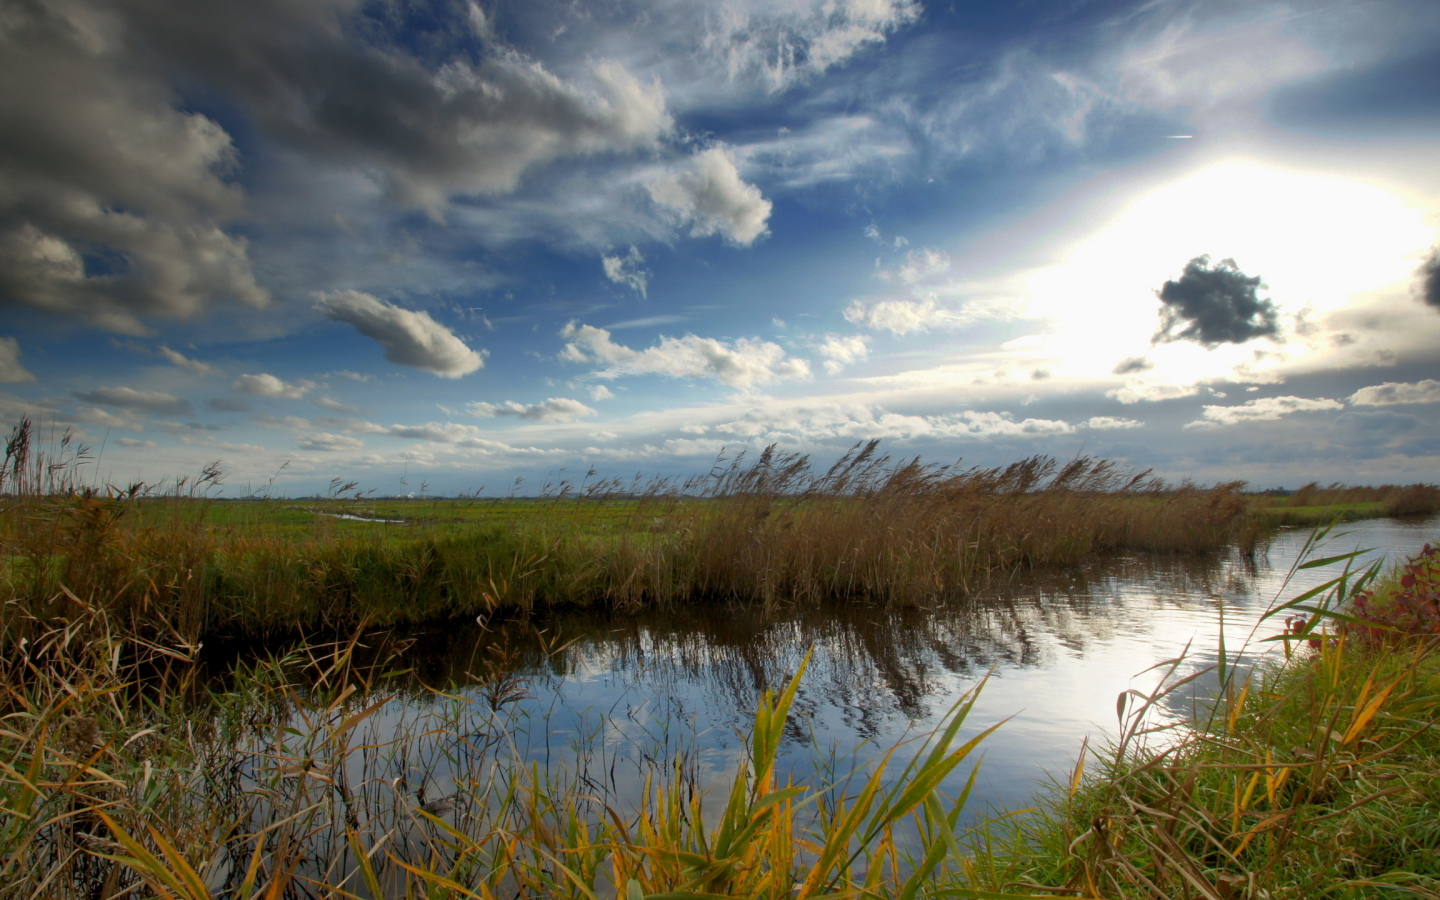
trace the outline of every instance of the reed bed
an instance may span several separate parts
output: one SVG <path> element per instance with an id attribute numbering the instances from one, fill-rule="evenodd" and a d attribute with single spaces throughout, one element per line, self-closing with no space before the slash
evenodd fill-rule
<path id="1" fill-rule="evenodd" d="M 1286 661 L 1237 668 L 1221 648 L 1219 666 L 1181 678 L 1171 662 L 1167 681 L 1152 693 L 1121 697 L 1122 735 L 1106 752 L 1091 754 L 1092 769 L 1087 774 L 1085 752 L 1068 780 L 1041 797 L 1039 814 L 987 832 L 972 845 L 984 883 L 998 889 L 1049 895 L 1119 898 L 1205 898 L 1211 900 L 1402 896 L 1440 898 L 1440 656 L 1440 616 L 1415 614 L 1440 588 L 1440 567 L 1429 548 L 1377 586 L 1377 570 L 1344 573 L 1327 584 L 1272 609 L 1269 621 L 1285 624 Z M 1158 720 L 1152 713 L 1196 678 L 1213 673 L 1219 677 L 1220 693 L 1181 722 Z M 1354 554 L 1308 563 L 1343 562 Z"/>
<path id="2" fill-rule="evenodd" d="M 874 442 L 858 444 L 827 471 L 816 470 L 807 457 L 770 449 L 718 460 L 710 474 L 685 481 L 561 483 L 519 515 L 511 502 L 494 522 L 464 505 L 464 521 L 397 526 L 339 521 L 327 513 L 356 507 L 334 499 L 314 505 L 309 528 L 273 527 L 278 500 L 248 504 L 249 520 L 208 497 L 224 477 L 217 465 L 168 487 L 82 488 L 72 482 L 83 449 L 67 444 L 47 458 L 33 450 L 27 422 L 11 438 L 0 474 L 0 590 L 19 601 L 0 628 L 6 644 L 26 637 L 28 625 L 74 614 L 74 602 L 103 607 L 135 633 L 175 631 L 193 642 L 207 635 L 256 635 L 442 619 L 559 604 L 625 609 L 691 601 L 804 602 L 852 598 L 914 606 L 968 592 L 1020 569 L 1071 565 L 1091 554 L 1116 551 L 1197 552 L 1252 546 L 1264 530 L 1248 513 L 1240 482 L 1215 486 L 1171 485 L 1104 460 L 1031 458 L 999 469 L 938 466 L 887 457 Z"/>
<path id="3" fill-rule="evenodd" d="M 102 610 L 93 610 L 32 642 L 3 669 L 6 697 L 0 740 L 0 897 L 86 898 L 484 898 L 802 898 L 931 896 L 965 874 L 956 834 L 967 793 L 946 798 L 937 786 L 958 767 L 968 764 L 988 731 L 960 740 L 975 694 L 968 695 L 920 745 L 893 749 L 862 768 L 817 784 L 794 784 L 777 774 L 776 757 L 804 670 L 761 700 L 728 789 L 704 794 L 692 754 L 651 752 L 638 755 L 639 795 L 623 796 L 614 788 L 614 748 L 598 733 L 583 738 L 569 769 L 545 768 L 523 748 L 526 723 L 513 708 L 525 684 L 500 667 L 467 698 L 436 696 L 423 712 L 390 693 L 378 669 L 353 664 L 358 641 L 305 647 L 243 668 L 223 691 L 196 685 L 185 644 L 120 636 Z"/>

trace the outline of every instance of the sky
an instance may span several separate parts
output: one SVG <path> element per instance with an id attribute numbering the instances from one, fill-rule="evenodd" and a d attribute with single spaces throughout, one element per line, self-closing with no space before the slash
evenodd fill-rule
<path id="1" fill-rule="evenodd" d="M 170 482 L 220 460 L 224 496 L 313 494 L 339 478 L 380 494 L 536 493 L 564 479 L 705 473 L 717 457 L 774 444 L 827 464 L 858 440 L 934 463 L 993 466 L 1034 455 L 1106 457 L 1174 479 L 1252 484 L 1440 482 L 1440 3 L 1424 0 L 1294 2 L 826 0 L 3 0 L 0 20 L 0 425 L 30 418 L 51 445 L 67 433 L 89 448 L 85 470 L 94 483 Z"/>

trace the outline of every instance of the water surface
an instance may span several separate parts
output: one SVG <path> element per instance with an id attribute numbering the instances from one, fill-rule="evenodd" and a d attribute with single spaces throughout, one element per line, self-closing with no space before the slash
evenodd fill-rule
<path id="1" fill-rule="evenodd" d="M 1045 775 L 1069 770 L 1085 737 L 1097 745 L 1117 732 L 1116 698 L 1127 689 L 1151 690 L 1159 677 L 1153 665 L 1184 655 L 1179 676 L 1215 663 L 1223 631 L 1231 655 L 1247 640 L 1279 632 L 1278 618 L 1255 630 L 1264 611 L 1339 573 L 1336 567 L 1298 571 L 1285 583 L 1309 530 L 1284 531 L 1252 559 L 1242 555 L 1110 557 L 1060 572 L 1021 573 L 977 596 L 920 608 L 854 602 L 786 607 L 700 606 L 621 616 L 556 612 L 537 623 L 553 652 L 541 653 L 529 625 L 423 629 L 407 655 L 421 681 L 446 686 L 475 705 L 500 704 L 511 717 L 521 752 L 547 765 L 576 765 L 576 746 L 618 794 L 636 789 L 642 760 L 689 751 L 704 779 L 729 780 L 760 691 L 782 685 L 812 647 L 813 654 L 782 753 L 782 764 L 801 777 L 826 757 L 871 756 L 907 737 L 929 731 L 949 707 L 990 673 L 968 725 L 972 733 L 1003 719 L 1005 725 L 987 740 L 977 790 L 980 803 L 1015 808 L 1026 804 Z M 1416 551 L 1440 531 L 1440 521 L 1381 520 L 1344 525 L 1315 556 L 1374 548 L 1362 561 L 1388 554 L 1392 562 Z M 506 652 L 514 678 L 486 691 L 476 685 L 497 669 L 497 650 Z M 418 714 L 428 701 L 416 696 L 401 706 Z M 962 769 L 947 788 L 957 790 L 968 771 Z"/>

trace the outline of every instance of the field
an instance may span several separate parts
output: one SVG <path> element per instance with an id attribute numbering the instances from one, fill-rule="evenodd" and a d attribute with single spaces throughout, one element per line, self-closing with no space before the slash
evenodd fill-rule
<path id="1" fill-rule="evenodd" d="M 859 445 L 823 473 L 805 457 L 774 451 L 719 460 L 708 475 L 683 482 L 558 484 L 541 499 L 377 500 L 356 494 L 354 485 L 337 483 L 328 497 L 305 500 L 215 500 L 221 473 L 213 469 L 162 491 L 83 489 L 67 480 L 74 472 L 63 452 L 46 456 L 28 447 L 28 434 L 18 431 L 9 444 L 0 499 L 0 587 L 12 598 L 0 623 L 4 643 L 20 641 L 41 625 L 99 607 L 130 629 L 178 634 L 191 643 L 215 635 L 251 636 L 481 616 L 558 604 L 615 609 L 688 602 L 740 601 L 766 604 L 851 599 L 917 605 L 942 596 L 961 596 L 1017 569 L 1062 566 L 1105 552 L 1211 552 L 1234 546 L 1250 549 L 1266 530 L 1238 485 L 1174 486 L 1103 460 L 1082 458 L 1063 464 L 1043 456 L 992 469 L 937 466 L 886 457 L 874 442 Z"/>

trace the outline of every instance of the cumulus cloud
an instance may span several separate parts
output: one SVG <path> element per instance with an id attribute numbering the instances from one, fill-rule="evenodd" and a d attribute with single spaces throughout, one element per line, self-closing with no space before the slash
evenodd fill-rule
<path id="1" fill-rule="evenodd" d="M 139 390 L 126 387 L 102 387 L 89 391 L 72 391 L 70 395 L 85 402 L 105 406 L 168 414 L 184 414 L 190 412 L 190 404 L 186 401 L 170 394 L 149 390 Z"/>
<path id="2" fill-rule="evenodd" d="M 270 374 L 263 373 L 259 374 L 241 374 L 231 386 L 232 391 L 260 396 L 290 399 L 299 399 L 316 386 L 313 382 L 305 381 L 290 383 Z"/>
<path id="3" fill-rule="evenodd" d="M 583 83 L 563 80 L 532 58 L 495 42 L 491 31 L 480 37 L 487 44 L 477 63 L 469 53 L 442 51 L 440 64 L 407 54 L 396 44 L 369 43 L 361 5 L 351 0 L 316 3 L 235 3 L 134 4 L 127 24 L 146 35 L 148 48 L 243 106 L 272 135 L 322 161 L 373 173 L 394 200 L 438 213 L 450 195 L 509 193 L 527 171 L 558 159 L 652 147 L 672 126 L 659 83 L 642 83 L 618 63 L 600 60 L 583 73 Z"/>
<path id="4" fill-rule="evenodd" d="M 1062 420 L 1027 418 L 1019 420 L 1007 412 L 969 410 L 954 414 L 936 415 L 918 415 L 894 413 L 877 406 L 858 404 L 818 404 L 782 409 L 767 408 L 755 409 L 735 420 L 711 425 L 707 431 L 749 439 L 822 441 L 835 439 L 858 440 L 877 438 L 903 439 L 963 439 L 976 440 L 1042 438 L 1075 433 L 1075 426 Z"/>
<path id="5" fill-rule="evenodd" d="M 1093 430 L 1121 430 L 1142 427 L 1143 423 L 1136 420 L 1121 417 L 1097 416 L 1091 418 L 1085 422 L 1085 426 Z"/>
<path id="6" fill-rule="evenodd" d="M 1418 273 L 1420 298 L 1428 305 L 1440 311 L 1440 246 L 1431 251 L 1430 255 L 1422 265 Z"/>
<path id="7" fill-rule="evenodd" d="M 353 325 L 360 333 L 382 344 L 385 358 L 393 363 L 422 369 L 447 378 L 458 378 L 482 368 L 487 351 L 474 351 L 443 325 L 437 322 L 427 312 L 406 310 L 359 291 L 315 292 L 316 307 L 329 318 Z"/>
<path id="8" fill-rule="evenodd" d="M 186 370 L 197 376 L 202 377 L 219 374 L 219 368 L 199 360 L 188 357 L 162 344 L 156 352 L 173 365 Z"/>
<path id="9" fill-rule="evenodd" d="M 612 282 L 630 287 L 643 297 L 647 296 L 648 279 L 652 273 L 643 268 L 645 259 L 637 247 L 631 244 L 627 255 L 602 256 L 602 266 L 606 275 Z"/>
<path id="10" fill-rule="evenodd" d="M 344 435 L 321 432 L 301 436 L 297 441 L 297 448 L 303 451 L 330 452 L 361 449 L 365 446 L 363 440 Z"/>
<path id="11" fill-rule="evenodd" d="M 159 67 L 140 62 L 139 40 L 116 5 L 77 2 L 8 4 L 0 35 L 0 303 L 24 305 L 122 333 L 143 334 L 149 317 L 188 317 L 221 299 L 259 307 L 269 300 L 252 273 L 246 241 L 223 230 L 243 211 L 243 193 L 225 177 L 238 160 L 229 135 L 212 118 L 179 110 L 171 90 L 154 73 Z"/>
<path id="12" fill-rule="evenodd" d="M 11 383 L 26 382 L 35 380 L 35 376 L 23 367 L 20 361 L 21 351 L 18 343 L 13 337 L 0 337 L 0 383 Z"/>
<path id="13" fill-rule="evenodd" d="M 604 385 L 593 385 L 589 391 L 591 399 L 595 401 L 600 401 L 613 398 L 615 395 L 611 389 Z"/>
<path id="14" fill-rule="evenodd" d="M 1203 410 L 1203 418 L 1185 427 L 1209 425 L 1225 426 L 1254 421 L 1272 421 L 1297 412 L 1337 410 L 1343 409 L 1343 404 L 1336 400 L 1321 398 L 1315 399 L 1292 396 L 1283 396 L 1268 398 L 1258 398 L 1237 406 L 1226 406 L 1206 405 Z"/>
<path id="15" fill-rule="evenodd" d="M 843 314 L 847 321 L 876 330 L 884 330 L 900 336 L 914 332 L 960 325 L 968 321 L 968 317 L 958 311 L 942 306 L 931 296 L 920 299 L 888 298 L 876 300 L 857 300 L 848 305 Z"/>
<path id="16" fill-rule="evenodd" d="M 1349 402 L 1353 405 L 1383 406 L 1392 405 L 1440 403 L 1440 381 L 1426 379 L 1416 383 L 1393 383 L 1389 382 L 1360 389 L 1349 397 Z"/>
<path id="17" fill-rule="evenodd" d="M 907 252 L 903 262 L 894 273 L 894 277 L 907 284 L 911 284 L 943 274 L 949 270 L 951 263 L 948 254 L 933 248 L 918 248 Z"/>
<path id="18" fill-rule="evenodd" d="M 704 236 L 718 233 L 736 244 L 749 245 L 766 232 L 773 203 L 763 197 L 759 189 L 741 178 L 731 153 L 723 147 L 714 147 L 694 155 L 689 160 L 652 177 L 647 186 L 653 200 L 672 211 L 681 221 L 691 223 L 691 235 Z"/>
<path id="19" fill-rule="evenodd" d="M 1107 396 L 1129 405 L 1140 402 L 1152 402 L 1175 399 L 1194 395 L 1200 391 L 1199 383 L 1178 383 L 1146 378 L 1131 378 L 1122 387 L 1107 391 Z"/>
<path id="20" fill-rule="evenodd" d="M 467 410 L 478 417 L 515 416 L 526 420 L 540 422 L 567 422 L 579 417 L 598 415 L 597 411 L 576 400 L 564 398 L 550 398 L 540 403 L 526 405 L 511 401 L 498 404 L 479 402 L 467 404 Z"/>
<path id="21" fill-rule="evenodd" d="M 599 377 L 612 378 L 629 375 L 658 374 L 672 377 L 709 378 L 734 387 L 747 388 L 781 379 L 807 377 L 811 373 L 806 361 L 789 357 L 778 344 L 745 337 L 729 343 L 690 334 L 682 338 L 665 337 L 654 347 L 637 350 L 615 343 L 609 331 L 572 321 L 559 333 L 567 342 L 559 357 L 568 362 L 600 364 Z"/>
<path id="22" fill-rule="evenodd" d="M 1120 375 L 1140 373 L 1151 369 L 1155 366 L 1147 357 L 1131 357 L 1125 359 L 1118 363 L 1112 371 L 1113 374 Z"/>
<path id="23" fill-rule="evenodd" d="M 1162 303 L 1161 324 L 1153 339 L 1156 343 L 1191 340 L 1211 348 L 1223 343 L 1243 343 L 1258 337 L 1274 337 L 1279 334 L 1278 312 L 1272 300 L 1258 298 L 1257 289 L 1265 287 L 1260 278 L 1245 275 L 1231 258 L 1211 267 L 1209 257 L 1203 255 L 1188 261 L 1179 280 L 1167 280 L 1157 294 Z"/>
<path id="24" fill-rule="evenodd" d="M 824 360 L 823 364 L 827 374 L 835 375 L 849 365 L 867 359 L 869 354 L 869 340 L 862 336 L 842 336 L 831 334 L 825 336 L 824 340 L 816 345 L 816 350 Z"/>

